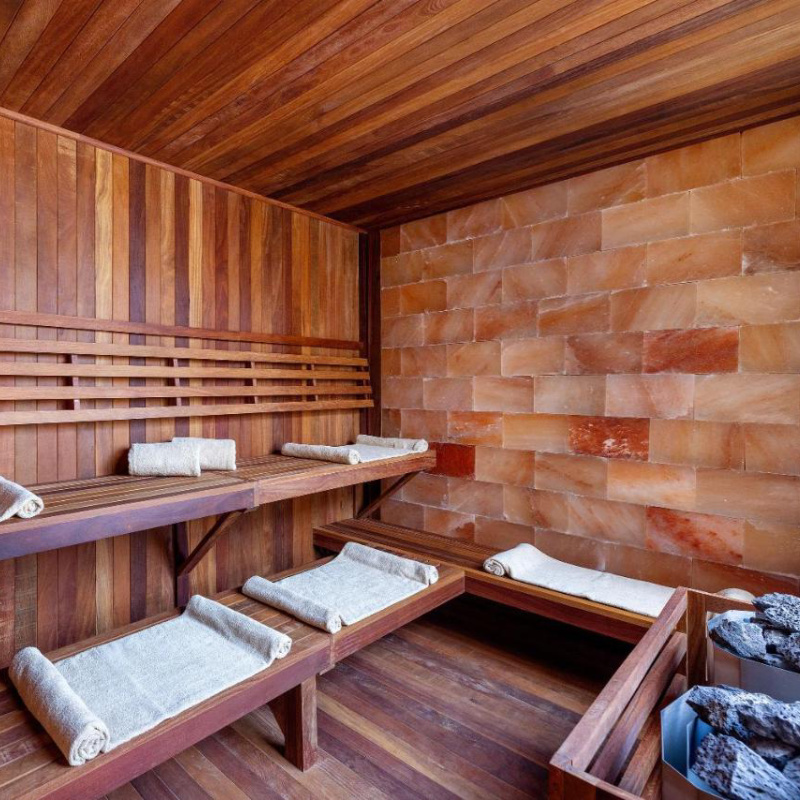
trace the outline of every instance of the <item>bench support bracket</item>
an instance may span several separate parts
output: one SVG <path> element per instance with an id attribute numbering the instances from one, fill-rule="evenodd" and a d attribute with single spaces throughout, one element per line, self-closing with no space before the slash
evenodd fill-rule
<path id="1" fill-rule="evenodd" d="M 363 507 L 356 515 L 356 519 L 364 518 L 369 516 L 379 509 L 383 502 L 393 495 L 418 474 L 414 472 L 403 475 L 399 478 L 382 492 L 373 500 Z"/>

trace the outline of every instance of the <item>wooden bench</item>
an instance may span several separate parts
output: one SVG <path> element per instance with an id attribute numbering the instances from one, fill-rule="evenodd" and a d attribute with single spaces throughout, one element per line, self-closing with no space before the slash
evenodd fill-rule
<path id="1" fill-rule="evenodd" d="M 429 558 L 464 569 L 465 592 L 628 642 L 638 642 L 653 622 L 652 618 L 570 595 L 492 575 L 481 568 L 485 559 L 497 551 L 488 548 L 435 534 L 364 518 L 358 518 L 325 525 L 314 530 L 314 544 L 322 550 L 337 552 L 348 541 L 356 541 L 370 546 L 381 547 L 414 558 Z"/>

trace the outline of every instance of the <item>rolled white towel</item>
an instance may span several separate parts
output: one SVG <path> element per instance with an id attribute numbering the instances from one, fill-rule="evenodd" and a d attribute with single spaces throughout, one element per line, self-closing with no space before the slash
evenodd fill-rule
<path id="1" fill-rule="evenodd" d="M 94 714 L 63 677 L 56 666 L 51 662 L 35 647 L 27 647 L 17 653 L 12 661 L 9 674 L 24 703 L 48 733 L 72 766 L 80 766 L 108 750 L 110 743 L 110 733 L 104 722 Z"/>
<path id="2" fill-rule="evenodd" d="M 45 508 L 42 499 L 21 485 L 0 477 L 0 522 L 4 521 L 15 515 L 25 519 L 35 517 Z"/>
<path id="3" fill-rule="evenodd" d="M 355 465 L 361 463 L 361 458 L 357 450 L 347 446 L 333 446 L 290 443 L 283 444 L 281 451 L 283 455 L 301 458 L 321 460 L 336 463 Z"/>
<path id="4" fill-rule="evenodd" d="M 426 585 L 431 585 L 438 581 L 438 571 L 435 566 L 427 564 L 373 548 L 354 542 L 347 542 L 341 551 L 344 556 L 382 571 L 420 582 Z"/>
<path id="5" fill-rule="evenodd" d="M 288 588 L 259 576 L 253 576 L 246 581 L 242 588 L 244 594 L 258 601 L 283 611 L 309 624 L 333 634 L 340 632 L 342 625 L 342 617 L 336 610 L 297 593 Z"/>
<path id="6" fill-rule="evenodd" d="M 139 476 L 199 476 L 201 472 L 199 448 L 196 444 L 187 442 L 168 442 L 166 443 L 136 443 L 131 446 L 128 455 L 129 474 Z"/>
<path id="7" fill-rule="evenodd" d="M 372 436 L 359 434 L 356 439 L 356 443 L 403 450 L 407 450 L 415 452 L 426 452 L 429 447 L 428 442 L 423 439 L 418 439 Z"/>
<path id="8" fill-rule="evenodd" d="M 200 469 L 223 470 L 229 471 L 236 470 L 236 442 L 232 439 L 223 439 L 192 437 L 174 437 L 172 442 L 183 442 L 193 444 L 199 447 Z"/>

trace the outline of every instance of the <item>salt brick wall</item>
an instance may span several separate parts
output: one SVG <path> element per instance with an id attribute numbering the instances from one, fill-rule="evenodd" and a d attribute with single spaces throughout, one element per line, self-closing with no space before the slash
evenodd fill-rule
<path id="1" fill-rule="evenodd" d="M 499 548 L 526 541 L 571 562 L 674 585 L 689 584 L 712 591 L 728 586 L 797 590 L 800 561 L 800 233 L 797 170 L 800 166 L 800 117 L 413 222 L 382 233 L 383 432 L 387 435 L 426 437 L 440 449 L 439 473 L 418 476 L 385 508 L 383 519 Z"/>

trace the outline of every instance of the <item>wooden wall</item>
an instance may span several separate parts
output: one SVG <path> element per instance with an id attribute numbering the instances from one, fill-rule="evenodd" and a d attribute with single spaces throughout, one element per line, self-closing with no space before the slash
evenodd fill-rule
<path id="1" fill-rule="evenodd" d="M 63 132 L 0 115 L 0 308 L 231 330 L 358 340 L 358 231 L 102 147 Z M 16 649 L 33 643 L 47 650 L 173 606 L 171 530 L 149 531 L 0 563 L 0 664 L 5 664 Z M 268 453 L 290 438 L 344 441 L 358 430 L 357 411 L 328 413 L 0 428 L 0 474 L 27 485 L 117 473 L 131 441 L 164 441 L 176 433 L 236 438 L 241 458 Z M 193 574 L 193 590 L 212 593 L 240 583 L 251 574 L 284 567 L 309 557 L 311 520 L 332 519 L 352 514 L 353 489 L 261 508 L 246 517 Z M 55 330 L 0 326 L 0 335 L 25 338 L 57 336 Z M 61 332 L 90 341 L 112 341 L 112 334 Z M 190 524 L 191 544 L 203 534 L 211 520 Z M 171 345 L 175 340 L 147 337 L 147 343 Z M 113 334 L 113 341 L 127 342 L 128 335 Z M 352 351 L 307 350 L 352 355 Z"/>

